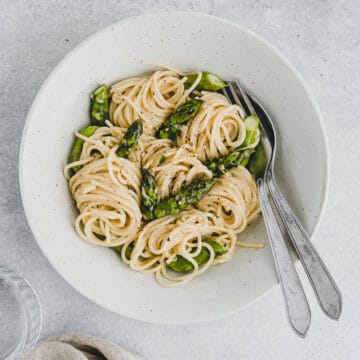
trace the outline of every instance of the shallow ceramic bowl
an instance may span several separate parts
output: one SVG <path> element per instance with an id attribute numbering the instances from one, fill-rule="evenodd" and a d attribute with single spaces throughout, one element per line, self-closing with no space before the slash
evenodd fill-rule
<path id="1" fill-rule="evenodd" d="M 23 135 L 20 158 L 20 180 L 23 203 L 30 226 L 40 247 L 55 269 L 77 290 L 96 303 L 119 314 L 145 321 L 167 323 L 185 323 L 213 319 L 238 310 L 258 298 L 277 283 L 272 257 L 261 217 L 240 236 L 245 241 L 266 242 L 264 251 L 238 248 L 229 262 L 214 267 L 185 286 L 170 289 L 159 286 L 153 276 L 136 273 L 121 262 L 116 254 L 107 249 L 93 246 L 79 239 L 74 230 L 73 224 L 76 213 L 62 172 L 73 140 L 73 132 L 89 122 L 89 93 L 101 83 L 111 84 L 117 80 L 151 71 L 153 66 L 142 64 L 143 59 L 169 65 L 184 71 L 210 70 L 225 79 L 240 78 L 250 92 L 258 98 L 273 117 L 278 131 L 279 145 L 276 162 L 276 176 L 283 191 L 310 234 L 314 234 L 323 210 L 328 186 L 328 155 L 326 139 L 318 107 L 296 70 L 265 40 L 231 22 L 208 15 L 178 12 L 145 15 L 121 21 L 95 34 L 74 49 L 55 69 L 40 90 L 28 116 Z"/>

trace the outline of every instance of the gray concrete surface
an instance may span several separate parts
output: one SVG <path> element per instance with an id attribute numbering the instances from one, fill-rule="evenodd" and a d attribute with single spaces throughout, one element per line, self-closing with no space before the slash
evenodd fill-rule
<path id="1" fill-rule="evenodd" d="M 38 292 L 43 309 L 44 321 L 41 339 L 65 333 L 76 332 L 98 335 L 122 345 L 151 359 L 327 359 L 360 359 L 360 316 L 359 298 L 360 260 L 360 183 L 360 125 L 359 114 L 360 74 L 360 4 L 358 0 L 340 1 L 290 1 L 282 2 L 245 0 L 213 1 L 163 0 L 83 1 L 79 0 L 49 1 L 12 1 L 0 0 L 0 82 L 1 86 L 0 107 L 1 128 L 0 135 L 0 263 L 24 274 Z M 145 12 L 176 9 L 205 12 L 231 19 L 263 36 L 276 46 L 298 68 L 313 91 L 324 116 L 331 150 L 331 185 L 326 213 L 316 240 L 317 247 L 336 279 L 343 293 L 344 301 L 343 315 L 339 323 L 327 319 L 320 311 L 308 285 L 306 287 L 313 313 L 312 326 L 305 340 L 298 338 L 290 331 L 284 315 L 281 293 L 278 287 L 240 313 L 219 321 L 187 326 L 168 326 L 143 323 L 116 315 L 97 306 L 76 292 L 51 267 L 40 251 L 26 222 L 19 193 L 18 174 L 18 153 L 21 135 L 27 112 L 41 84 L 64 55 L 92 33 L 117 20 Z"/>

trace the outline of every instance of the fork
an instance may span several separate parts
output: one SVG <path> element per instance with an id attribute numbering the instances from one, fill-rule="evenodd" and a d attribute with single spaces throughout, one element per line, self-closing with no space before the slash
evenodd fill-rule
<path id="1" fill-rule="evenodd" d="M 265 149 L 267 157 L 267 165 L 263 176 L 257 179 L 257 184 L 262 211 L 275 262 L 276 269 L 281 286 L 286 306 L 289 322 L 294 331 L 300 336 L 305 337 L 311 321 L 311 312 L 305 294 L 273 211 L 264 183 L 266 183 L 274 203 L 309 279 L 322 310 L 332 319 L 339 319 L 342 307 L 342 300 L 340 292 L 328 270 L 321 259 L 301 224 L 277 186 L 273 175 L 276 146 L 276 132 L 269 116 L 257 100 L 245 92 L 237 78 L 234 82 L 228 82 L 228 90 L 223 89 L 223 93 L 230 102 L 234 102 L 241 107 L 246 115 L 257 115 L 261 125 L 261 141 Z"/>

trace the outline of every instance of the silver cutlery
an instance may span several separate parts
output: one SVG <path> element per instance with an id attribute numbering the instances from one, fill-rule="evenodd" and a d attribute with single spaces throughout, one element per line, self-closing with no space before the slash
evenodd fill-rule
<path id="1" fill-rule="evenodd" d="M 285 241 L 283 237 L 268 196 L 268 190 L 300 260 L 309 279 L 322 310 L 332 319 L 339 319 L 342 307 L 342 301 L 341 294 L 328 270 L 315 249 L 304 229 L 279 189 L 273 176 L 276 147 L 276 132 L 270 117 L 258 101 L 252 96 L 245 92 L 238 79 L 233 82 L 228 82 L 228 87 L 222 90 L 228 100 L 240 106 L 246 115 L 257 115 L 260 121 L 261 129 L 261 141 L 267 157 L 267 163 L 264 175 L 257 179 L 257 184 L 262 212 L 274 259 L 277 273 L 285 302 L 289 322 L 294 331 L 300 336 L 305 337 L 311 321 L 311 312 L 303 289 Z"/>

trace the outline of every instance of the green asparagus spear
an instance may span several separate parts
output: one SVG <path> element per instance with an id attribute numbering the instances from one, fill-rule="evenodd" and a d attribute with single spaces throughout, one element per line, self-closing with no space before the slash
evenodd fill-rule
<path id="1" fill-rule="evenodd" d="M 220 78 L 220 77 L 212 73 L 207 72 L 203 72 L 202 75 L 201 79 L 197 86 L 196 85 L 196 90 L 200 90 L 213 91 L 219 90 L 223 88 L 228 85 Z M 190 88 L 197 78 L 198 74 L 196 73 L 194 74 L 190 74 L 186 75 L 187 79 L 184 84 L 186 88 Z"/>
<path id="2" fill-rule="evenodd" d="M 220 175 L 239 165 L 246 166 L 248 163 L 250 156 L 253 151 L 252 149 L 248 149 L 242 150 L 240 149 L 233 152 L 220 158 L 212 160 L 207 161 L 204 165 L 208 167 L 208 169 L 212 171 L 215 176 Z"/>
<path id="3" fill-rule="evenodd" d="M 196 99 L 191 99 L 186 102 L 178 107 L 162 125 L 156 132 L 156 137 L 164 139 L 170 139 L 174 140 L 179 131 L 180 126 L 184 125 L 194 118 L 199 110 L 202 104 L 202 100 Z"/>
<path id="4" fill-rule="evenodd" d="M 95 125 L 103 126 L 105 122 L 108 118 L 109 109 L 108 94 L 107 86 L 104 84 L 94 90 L 90 96 L 91 100 L 91 123 Z"/>
<path id="5" fill-rule="evenodd" d="M 267 158 L 265 150 L 262 143 L 260 142 L 256 148 L 255 152 L 252 155 L 247 166 L 250 172 L 256 179 L 260 177 L 263 177 L 267 164 Z"/>
<path id="6" fill-rule="evenodd" d="M 213 179 L 206 180 L 196 181 L 187 186 L 182 189 L 174 196 L 162 201 L 156 205 L 154 209 L 153 214 L 155 218 L 159 218 L 163 217 L 167 215 L 172 215 L 177 213 L 184 209 L 188 206 L 196 203 L 202 199 L 211 189 L 215 181 L 214 177 Z"/>
<path id="7" fill-rule="evenodd" d="M 76 138 L 73 144 L 71 152 L 69 157 L 68 162 L 69 163 L 76 161 L 78 161 L 80 158 L 84 142 L 85 141 L 79 138 Z M 85 128 L 84 128 L 79 131 L 79 133 L 87 137 L 89 137 L 94 134 L 94 133 L 98 127 L 99 126 L 89 126 Z M 73 172 L 75 173 L 80 170 L 81 166 L 77 165 L 72 168 Z"/>
<path id="8" fill-rule="evenodd" d="M 146 169 L 142 169 L 142 174 L 141 193 L 142 195 L 141 206 L 140 206 L 142 213 L 146 219 L 146 220 L 150 220 L 154 218 L 153 213 L 154 208 L 158 202 L 158 197 L 157 190 L 156 181 L 153 175 Z"/>
<path id="9" fill-rule="evenodd" d="M 188 272 L 194 269 L 193 264 L 182 256 L 178 255 L 173 261 L 168 264 L 168 267 L 177 272 L 182 273 Z M 210 238 L 202 241 L 209 244 L 213 248 L 215 252 L 215 256 L 223 255 L 227 252 L 226 248 L 216 241 Z M 207 262 L 210 256 L 209 251 L 203 246 L 200 252 L 194 259 L 198 264 L 199 266 Z"/>
<path id="10" fill-rule="evenodd" d="M 127 158 L 129 155 L 133 147 L 137 144 L 138 140 L 141 135 L 143 131 L 143 125 L 141 121 L 137 120 L 131 124 L 122 139 L 120 143 L 117 152 L 117 156 Z"/>
<path id="11" fill-rule="evenodd" d="M 246 147 L 252 145 L 256 140 L 259 135 L 260 130 L 259 129 L 259 118 L 255 115 L 250 115 L 244 120 L 244 124 L 246 129 L 246 134 L 244 142 L 242 143 L 242 147 Z"/>

